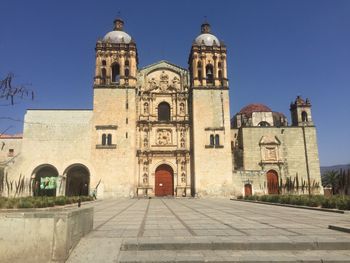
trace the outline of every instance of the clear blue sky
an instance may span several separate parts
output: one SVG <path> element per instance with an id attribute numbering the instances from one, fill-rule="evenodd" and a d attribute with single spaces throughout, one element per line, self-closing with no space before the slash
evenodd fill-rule
<path id="1" fill-rule="evenodd" d="M 22 120 L 26 108 L 92 108 L 92 86 L 94 70 L 94 49 L 96 40 L 112 29 L 112 22 L 119 10 L 126 23 L 124 28 L 135 39 L 138 49 L 140 67 L 164 59 L 187 68 L 187 61 L 192 41 L 199 34 L 200 26 L 206 15 L 213 31 L 228 47 L 228 76 L 230 80 L 231 116 L 247 104 L 257 102 L 266 104 L 274 110 L 285 113 L 290 121 L 289 104 L 298 94 L 310 98 L 313 105 L 313 118 L 317 128 L 321 165 L 350 163 L 350 95 L 350 0 L 281 0 L 191 1 L 187 0 L 167 1 L 67 1 L 36 1 L 2 0 L 0 22 L 0 76 L 4 76 L 9 72 L 15 73 L 17 85 L 31 83 L 36 95 L 35 101 L 25 100 L 13 106 L 0 106 L 0 115 Z M 0 130 L 10 126 L 8 133 L 22 132 L 23 122 L 0 119 Z"/>

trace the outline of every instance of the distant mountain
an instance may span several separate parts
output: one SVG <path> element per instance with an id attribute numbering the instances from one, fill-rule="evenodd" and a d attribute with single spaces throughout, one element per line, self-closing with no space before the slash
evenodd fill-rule
<path id="1" fill-rule="evenodd" d="M 343 170 L 347 170 L 350 169 L 350 164 L 345 164 L 347 165 L 342 165 L 326 166 L 322 166 L 320 167 L 321 171 L 321 175 L 322 175 L 327 172 L 332 170 L 336 170 L 337 171 L 341 169 Z"/>

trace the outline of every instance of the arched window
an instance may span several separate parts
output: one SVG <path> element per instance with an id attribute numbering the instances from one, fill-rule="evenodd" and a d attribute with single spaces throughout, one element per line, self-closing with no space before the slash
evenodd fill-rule
<path id="1" fill-rule="evenodd" d="M 158 120 L 161 121 L 170 121 L 170 105 L 168 103 L 164 102 L 163 102 L 158 105 Z"/>
<path id="2" fill-rule="evenodd" d="M 210 64 L 209 63 L 206 67 L 206 79 L 208 84 L 213 84 L 213 66 Z"/>
<path id="3" fill-rule="evenodd" d="M 112 136 L 113 135 L 109 134 L 107 136 L 107 145 L 112 145 Z"/>
<path id="4" fill-rule="evenodd" d="M 105 66 L 106 66 L 106 60 L 102 60 L 102 65 Z"/>
<path id="5" fill-rule="evenodd" d="M 302 119 L 302 122 L 307 122 L 308 120 L 308 116 L 306 111 L 302 111 L 301 115 Z"/>
<path id="6" fill-rule="evenodd" d="M 107 69 L 103 68 L 101 70 L 101 84 L 106 84 L 106 70 Z"/>
<path id="7" fill-rule="evenodd" d="M 197 63 L 198 74 L 198 78 L 201 82 L 202 78 L 202 65 L 200 61 Z"/>
<path id="8" fill-rule="evenodd" d="M 210 145 L 213 146 L 214 146 L 214 135 L 210 135 Z"/>
<path id="9" fill-rule="evenodd" d="M 218 146 L 220 145 L 219 136 L 220 135 L 215 135 L 215 145 Z"/>
<path id="10" fill-rule="evenodd" d="M 271 125 L 269 123 L 265 121 L 260 121 L 262 122 L 259 122 L 258 126 L 263 127 L 268 127 Z"/>
<path id="11" fill-rule="evenodd" d="M 125 77 L 129 77 L 129 60 L 126 60 L 125 63 L 125 71 L 124 69 L 125 73 L 124 71 L 125 75 L 124 73 Z"/>
<path id="12" fill-rule="evenodd" d="M 218 68 L 220 69 L 222 65 L 221 62 L 218 62 Z"/>
<path id="13" fill-rule="evenodd" d="M 106 140 L 107 142 L 106 138 L 106 134 L 102 134 L 102 145 L 106 145 Z"/>
<path id="14" fill-rule="evenodd" d="M 112 82 L 119 83 L 120 77 L 120 68 L 118 63 L 116 63 L 112 65 Z"/>

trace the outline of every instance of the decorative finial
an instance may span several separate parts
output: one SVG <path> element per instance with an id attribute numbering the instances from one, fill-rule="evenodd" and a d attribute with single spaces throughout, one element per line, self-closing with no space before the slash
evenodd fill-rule
<path id="1" fill-rule="evenodd" d="M 204 16 L 204 21 L 202 25 L 201 26 L 201 31 L 202 35 L 204 33 L 210 33 L 211 29 L 210 30 L 210 25 L 207 20 L 207 16 Z"/>
<path id="2" fill-rule="evenodd" d="M 124 22 L 121 18 L 121 12 L 119 11 L 118 10 L 117 17 L 114 21 L 114 30 L 117 31 L 123 31 Z"/>

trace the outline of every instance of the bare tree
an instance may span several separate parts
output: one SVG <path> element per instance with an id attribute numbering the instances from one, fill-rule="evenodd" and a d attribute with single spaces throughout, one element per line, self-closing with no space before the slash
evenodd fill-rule
<path id="1" fill-rule="evenodd" d="M 19 85 L 14 85 L 13 82 L 14 77 L 15 77 L 13 73 L 8 73 L 6 77 L 4 79 L 0 80 L 0 99 L 1 101 L 5 100 L 8 101 L 8 104 L 1 105 L 4 106 L 9 105 L 13 105 L 15 104 L 15 100 L 16 98 L 20 98 L 22 99 L 26 97 L 30 97 L 33 101 L 34 97 L 34 92 L 28 88 L 28 84 L 26 85 L 23 84 Z"/>

